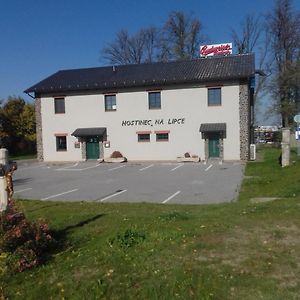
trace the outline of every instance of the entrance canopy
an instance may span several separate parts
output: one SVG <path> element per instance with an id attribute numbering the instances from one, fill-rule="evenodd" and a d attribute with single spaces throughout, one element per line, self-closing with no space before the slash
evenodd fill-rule
<path id="1" fill-rule="evenodd" d="M 202 123 L 200 127 L 200 131 L 202 134 L 217 133 L 221 133 L 223 138 L 226 138 L 226 123 Z"/>
<path id="2" fill-rule="evenodd" d="M 106 135 L 106 128 L 100 127 L 94 127 L 92 128 L 78 128 L 70 135 L 77 137 L 92 137 L 90 136 L 97 137 L 105 137 Z"/>

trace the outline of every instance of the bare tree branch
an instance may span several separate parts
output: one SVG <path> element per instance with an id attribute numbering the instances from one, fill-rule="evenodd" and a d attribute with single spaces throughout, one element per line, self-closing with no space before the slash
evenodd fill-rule
<path id="1" fill-rule="evenodd" d="M 200 22 L 197 18 L 192 19 L 191 15 L 187 15 L 180 11 L 175 11 L 170 14 L 163 28 L 163 43 L 165 47 L 169 51 L 163 51 L 169 53 L 169 59 L 174 59 L 176 60 L 196 57 L 199 45 L 200 39 L 200 34 L 202 27 Z"/>
<path id="2" fill-rule="evenodd" d="M 299 81 L 300 75 L 299 65 L 300 57 L 300 12 L 293 9 L 291 0 L 277 0 L 273 11 L 268 14 L 267 19 L 267 27 L 270 38 L 271 54 L 274 61 L 273 70 L 273 83 L 271 87 L 274 98 L 276 101 L 275 108 L 277 108 L 282 118 L 282 126 L 288 126 L 292 124 L 292 117 L 299 109 L 300 97 L 299 99 L 300 89 Z"/>
<path id="3" fill-rule="evenodd" d="M 236 30 L 232 29 L 231 34 L 233 41 L 234 45 L 236 45 L 239 54 L 249 53 L 253 52 L 258 43 L 261 36 L 262 30 L 261 18 L 254 15 L 247 15 L 244 21 L 241 25 L 242 31 L 240 35 Z"/>

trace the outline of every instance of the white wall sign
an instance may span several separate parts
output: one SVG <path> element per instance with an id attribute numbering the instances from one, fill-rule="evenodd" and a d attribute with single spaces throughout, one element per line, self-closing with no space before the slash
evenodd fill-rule
<path id="1" fill-rule="evenodd" d="M 225 44 L 220 44 L 206 45 L 200 46 L 200 56 L 203 57 L 218 55 L 228 55 L 232 54 L 232 43 L 223 43 Z"/>

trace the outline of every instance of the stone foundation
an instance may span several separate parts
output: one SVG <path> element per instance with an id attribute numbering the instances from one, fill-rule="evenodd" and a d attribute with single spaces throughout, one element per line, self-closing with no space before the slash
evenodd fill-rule
<path id="1" fill-rule="evenodd" d="M 44 160 L 43 151 L 43 146 L 42 129 L 42 125 L 41 106 L 41 100 L 40 98 L 36 98 L 35 101 L 35 107 L 36 125 L 36 139 L 37 153 L 37 157 L 38 161 L 42 161 Z"/>
<path id="2" fill-rule="evenodd" d="M 239 107 L 240 119 L 239 123 L 240 127 L 240 159 L 245 161 L 249 159 L 249 145 L 250 139 L 249 141 L 250 135 L 250 108 L 249 89 L 247 84 L 241 84 L 239 90 Z"/>

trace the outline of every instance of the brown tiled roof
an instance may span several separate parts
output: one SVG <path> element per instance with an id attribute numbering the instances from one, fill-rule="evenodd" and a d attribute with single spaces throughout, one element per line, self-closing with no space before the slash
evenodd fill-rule
<path id="1" fill-rule="evenodd" d="M 185 61 L 162 62 L 145 64 L 126 65 L 94 68 L 65 70 L 59 71 L 38 83 L 27 89 L 25 93 L 34 93 L 39 94 L 50 93 L 70 92 L 94 90 L 102 91 L 126 88 L 163 86 L 176 84 L 195 83 L 200 83 L 238 79 L 245 79 L 254 75 L 255 71 L 254 54 L 245 54 L 241 55 L 220 56 L 209 58 L 202 58 Z"/>

